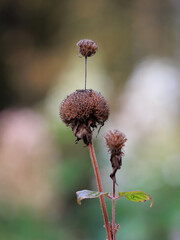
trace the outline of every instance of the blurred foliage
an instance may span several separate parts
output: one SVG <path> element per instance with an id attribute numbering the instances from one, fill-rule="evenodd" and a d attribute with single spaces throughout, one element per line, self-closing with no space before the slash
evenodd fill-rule
<path id="1" fill-rule="evenodd" d="M 123 84 L 127 79 L 137 61 L 147 55 L 172 56 L 174 51 L 176 36 L 173 32 L 173 20 L 172 9 L 177 7 L 169 1 L 158 0 L 149 2 L 141 0 L 135 1 L 120 1 L 98 0 L 95 4 L 91 2 L 85 2 L 82 0 L 72 1 L 41 1 L 3 0 L 0 4 L 0 20 L 1 24 L 0 29 L 0 62 L 1 70 L 0 81 L 1 110 L 7 106 L 16 105 L 20 106 L 34 103 L 44 97 L 51 85 L 67 63 L 69 54 L 72 54 L 72 46 L 75 54 L 75 47 L 73 44 L 83 37 L 90 38 L 98 42 L 104 65 L 109 76 L 116 85 L 114 89 L 116 94 L 120 91 Z"/>
<path id="2" fill-rule="evenodd" d="M 0 238 L 6 240 L 6 239 L 21 240 L 26 239 L 28 240 L 33 239 L 37 240 L 42 239 L 54 239 L 52 240 L 61 239 L 67 239 L 67 240 L 71 238 L 71 235 L 68 229 L 65 229 L 65 226 L 60 228 L 48 219 L 49 220 L 45 220 L 45 218 L 40 217 L 36 216 L 36 212 L 29 211 L 26 209 L 22 209 L 18 212 L 6 206 L 1 204 L 1 208 L 0 221 Z M 11 214 L 6 214 L 9 212 Z"/>

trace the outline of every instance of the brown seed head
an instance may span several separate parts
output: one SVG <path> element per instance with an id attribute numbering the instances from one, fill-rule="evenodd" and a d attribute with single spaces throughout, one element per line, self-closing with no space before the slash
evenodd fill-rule
<path id="1" fill-rule="evenodd" d="M 102 124 L 107 120 L 109 113 L 109 108 L 107 102 L 103 96 L 101 94 L 90 89 L 86 90 L 77 90 L 73 93 L 67 96 L 62 103 L 60 107 L 60 116 L 63 122 L 69 125 L 72 121 L 77 120 L 81 122 L 85 122 L 90 118 L 94 118 L 97 123 Z"/>
<path id="2" fill-rule="evenodd" d="M 78 49 L 81 55 L 85 57 L 89 57 L 93 56 L 96 52 L 98 48 L 98 46 L 94 41 L 87 39 L 83 39 L 79 41 L 78 41 L 76 45 L 80 48 Z"/>
<path id="3" fill-rule="evenodd" d="M 121 153 L 122 148 L 125 146 L 125 141 L 126 143 L 127 139 L 124 133 L 121 132 L 117 130 L 113 130 L 113 131 L 110 130 L 105 136 L 106 143 L 110 152 L 113 153 Z"/>
<path id="4" fill-rule="evenodd" d="M 92 132 L 91 128 L 97 127 L 98 124 L 103 125 L 104 123 L 108 118 L 109 112 L 109 108 L 107 103 L 103 96 L 99 93 L 90 89 L 88 90 L 77 90 L 71 94 L 67 96 L 61 104 L 60 109 L 60 116 L 62 120 L 66 125 L 71 126 L 74 133 L 77 138 L 77 140 L 83 139 L 86 145 L 87 144 L 88 145 L 92 137 Z"/>
<path id="5" fill-rule="evenodd" d="M 106 143 L 108 148 L 111 153 L 111 157 L 110 159 L 113 170 L 113 172 L 109 175 L 116 184 L 116 179 L 115 175 L 118 169 L 120 169 L 122 165 L 122 158 L 123 154 L 122 149 L 124 147 L 125 143 L 127 140 L 126 136 L 121 132 L 117 130 L 112 130 L 114 131 L 109 131 L 105 136 Z"/>

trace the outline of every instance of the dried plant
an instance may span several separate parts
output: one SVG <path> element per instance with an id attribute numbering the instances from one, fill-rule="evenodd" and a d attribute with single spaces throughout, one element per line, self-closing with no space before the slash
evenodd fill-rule
<path id="1" fill-rule="evenodd" d="M 123 154 L 122 149 L 125 145 L 125 143 L 127 140 L 126 136 L 121 132 L 117 130 L 112 131 L 110 130 L 107 134 L 106 132 L 105 138 L 106 142 L 109 152 L 111 152 L 111 157 L 110 159 L 113 170 L 113 172 L 109 175 L 116 184 L 116 180 L 115 175 L 117 170 L 121 168 L 122 164 L 122 157 L 124 153 Z"/>
<path id="2" fill-rule="evenodd" d="M 94 41 L 87 39 L 83 39 L 77 42 L 77 46 L 79 47 L 79 51 L 81 55 L 85 57 L 89 57 L 93 56 L 96 52 L 98 48 L 98 46 Z"/>
<path id="3" fill-rule="evenodd" d="M 66 97 L 60 106 L 60 117 L 66 125 L 71 127 L 73 132 L 76 137 L 76 144 L 81 139 L 87 147 L 88 146 L 97 184 L 98 192 L 87 190 L 83 190 L 76 192 L 77 198 L 79 205 L 83 199 L 90 198 L 95 198 L 99 197 L 104 220 L 107 237 L 108 240 L 115 240 L 116 236 L 116 233 L 119 228 L 119 224 L 115 225 L 115 204 L 117 199 L 124 197 L 129 200 L 137 202 L 143 202 L 151 199 L 151 206 L 152 204 L 152 198 L 147 194 L 141 191 L 123 192 L 119 192 L 117 197 L 115 192 L 116 178 L 116 174 L 117 170 L 121 168 L 122 164 L 122 159 L 123 153 L 122 148 L 124 147 L 127 140 L 126 136 L 121 132 L 117 130 L 110 131 L 106 133 L 105 138 L 108 150 L 111 154 L 110 160 L 113 170 L 110 176 L 113 181 L 113 195 L 111 196 L 109 192 L 103 192 L 102 185 L 97 162 L 92 141 L 93 135 L 93 131 L 98 125 L 103 126 L 109 115 L 109 107 L 107 102 L 103 96 L 99 93 L 91 89 L 86 89 L 87 75 L 87 57 L 93 56 L 96 52 L 98 48 L 97 44 L 93 40 L 83 39 L 77 43 L 81 56 L 85 57 L 85 89 L 81 90 L 77 90 L 71 94 Z M 109 221 L 104 199 L 104 195 L 112 200 L 112 225 Z"/>
<path id="4" fill-rule="evenodd" d="M 105 121 L 108 119 L 109 113 L 109 107 L 106 101 L 102 95 L 101 94 L 90 89 L 91 90 L 76 90 L 76 91 L 65 98 L 60 107 L 60 116 L 62 120 L 66 125 L 71 127 L 73 131 L 74 134 L 77 138 L 76 142 L 77 142 L 82 139 L 86 145 L 89 145 L 92 139 L 92 133 L 93 129 L 97 127 L 97 125 L 99 125 L 103 126 Z"/>

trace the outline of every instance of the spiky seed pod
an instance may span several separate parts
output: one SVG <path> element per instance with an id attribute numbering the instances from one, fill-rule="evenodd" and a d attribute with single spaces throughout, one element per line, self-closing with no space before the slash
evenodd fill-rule
<path id="1" fill-rule="evenodd" d="M 94 41 L 87 39 L 83 39 L 79 41 L 78 41 L 76 45 L 77 45 L 79 49 L 78 49 L 81 55 L 85 57 L 89 57 L 93 56 L 96 52 L 98 48 L 98 46 Z"/>
<path id="2" fill-rule="evenodd" d="M 123 154 L 122 149 L 125 145 L 125 143 L 127 140 L 125 134 L 117 130 L 113 130 L 113 131 L 110 130 L 105 136 L 106 144 L 108 148 L 109 152 L 111 152 L 111 157 L 110 159 L 113 170 L 113 171 L 110 175 L 111 179 L 116 182 L 116 178 L 115 175 L 117 170 L 121 168 L 122 164 L 122 158 Z"/>
<path id="3" fill-rule="evenodd" d="M 108 119 L 109 113 L 109 107 L 104 97 L 99 93 L 90 89 L 88 90 L 77 90 L 71 94 L 67 96 L 61 104 L 60 109 L 60 116 L 62 120 L 66 125 L 71 127 L 74 133 L 74 134 L 77 138 L 76 142 L 77 142 L 81 139 L 83 140 L 86 145 L 87 145 L 91 142 L 92 138 L 92 132 L 95 127 L 97 127 L 98 124 L 103 125 L 106 120 Z"/>

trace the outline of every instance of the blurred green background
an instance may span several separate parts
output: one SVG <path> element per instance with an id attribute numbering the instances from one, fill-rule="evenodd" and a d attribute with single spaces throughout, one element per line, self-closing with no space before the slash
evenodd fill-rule
<path id="1" fill-rule="evenodd" d="M 116 128 L 124 132 L 128 139 L 124 151 L 123 166 L 117 175 L 117 191 L 141 190 L 150 194 L 154 201 L 153 207 L 149 209 L 149 203 L 135 203 L 123 199 L 117 202 L 116 222 L 121 225 L 116 239 L 129 240 L 180 240 L 180 69 L 180 2 L 176 0 L 118 0 L 75 1 L 55 0 L 0 0 L 0 7 L 0 240 L 67 240 L 71 239 L 98 240 L 106 238 L 103 220 L 98 199 L 84 200 L 81 206 L 77 205 L 75 192 L 84 189 L 96 190 L 95 179 L 87 148 L 80 142 L 75 146 L 72 131 L 63 124 L 59 118 L 59 105 L 66 96 L 74 91 L 84 87 L 84 58 L 78 58 L 76 42 L 83 38 L 88 38 L 97 42 L 99 49 L 96 55 L 88 59 L 88 78 L 87 87 L 101 92 L 110 104 L 110 117 L 94 141 L 97 156 L 103 183 L 104 191 L 112 191 L 112 182 L 109 176 L 111 168 L 103 136 L 107 130 Z M 111 202 L 107 199 L 108 214 L 111 220 Z"/>

